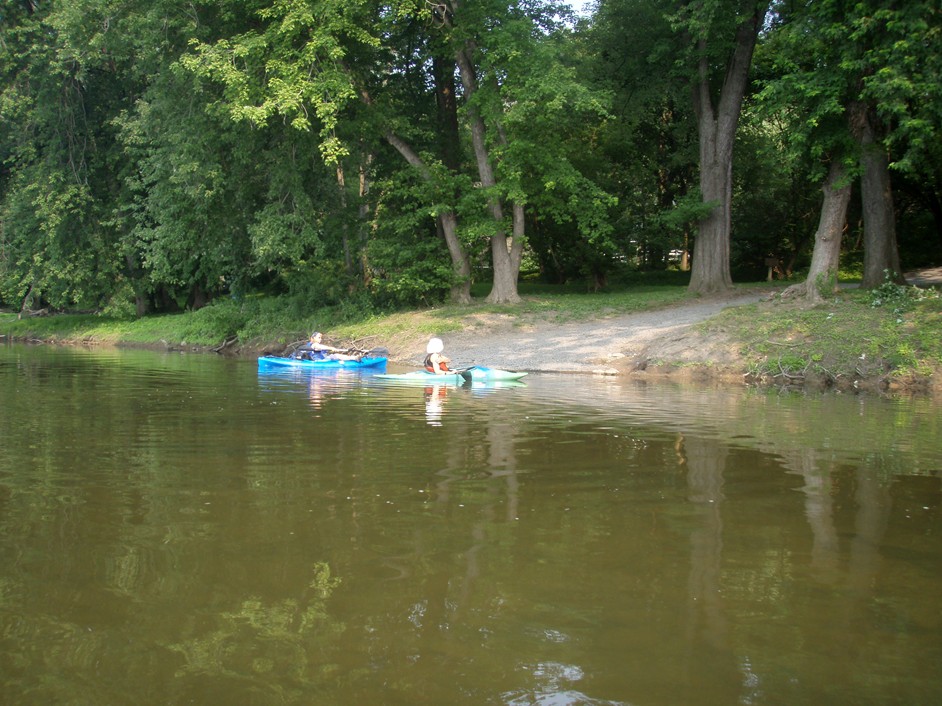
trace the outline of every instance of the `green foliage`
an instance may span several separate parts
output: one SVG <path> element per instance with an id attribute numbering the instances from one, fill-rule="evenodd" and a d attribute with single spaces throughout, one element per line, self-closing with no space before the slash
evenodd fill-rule
<path id="1" fill-rule="evenodd" d="M 371 259 L 381 266 L 378 274 L 371 280 L 370 288 L 378 305 L 384 307 L 392 306 L 425 305 L 441 302 L 447 294 L 453 278 L 450 264 L 442 260 L 440 250 L 428 244 L 419 244 L 409 249 L 375 243 L 370 248 Z"/>
<path id="2" fill-rule="evenodd" d="M 307 262 L 283 275 L 288 287 L 287 298 L 294 312 L 300 314 L 313 308 L 336 306 L 345 300 L 346 291 L 342 274 L 343 262 L 323 259 Z"/>
<path id="3" fill-rule="evenodd" d="M 449 204 L 441 203 L 446 194 L 434 187 L 457 183 L 443 174 L 431 185 L 412 170 L 400 171 L 373 185 L 378 195 L 371 238 L 366 253 L 370 268 L 369 291 L 380 308 L 428 305 L 441 302 L 450 290 L 455 277 L 445 244 L 436 231 L 435 217 L 439 210 L 449 208 Z M 467 231 L 470 224 L 478 222 L 473 217 L 463 219 L 458 237 L 466 241 L 474 239 Z M 470 207 L 476 215 L 483 212 L 480 202 L 476 201 Z M 460 206 L 465 213 L 470 206 L 465 203 Z"/>
<path id="4" fill-rule="evenodd" d="M 10 305 L 47 306 L 58 308 L 74 305 L 93 308 L 104 298 L 120 267 L 111 232 L 103 225 L 115 179 L 109 169 L 115 146 L 104 119 L 120 97 L 105 73 L 90 71 L 101 62 L 77 51 L 87 43 L 86 30 L 69 8 L 57 3 L 43 4 L 27 14 L 11 12 L 0 25 L 0 107 L 0 301 Z"/>
<path id="5" fill-rule="evenodd" d="M 101 311 L 124 318 L 139 310 L 166 311 L 230 295 L 287 294 L 286 305 L 297 317 L 317 306 L 338 312 L 439 302 L 454 284 L 448 253 L 433 229 L 436 214 L 453 209 L 477 279 L 490 278 L 491 196 L 526 204 L 526 265 L 547 281 L 602 285 L 629 267 L 666 268 L 670 251 L 684 248 L 703 210 L 696 192 L 697 138 L 689 91 L 689 37 L 717 24 L 735 22 L 745 3 L 711 1 L 677 11 L 653 0 L 606 0 L 576 32 L 555 20 L 553 2 L 465 2 L 452 28 L 441 25 L 426 2 L 267 0 L 199 4 L 195 12 L 181 12 L 175 0 L 53 0 L 6 4 L 0 29 L 0 306 Z M 942 156 L 938 8 L 924 0 L 892 7 L 869 1 L 845 8 L 831 3 L 781 5 L 756 54 L 760 93 L 750 108 L 736 148 L 733 258 L 748 267 L 768 254 L 789 254 L 800 268 L 809 249 L 819 179 L 830 156 L 849 152 L 845 108 L 850 97 L 868 101 L 887 129 L 886 144 L 902 179 L 893 183 L 901 214 L 900 245 L 905 257 L 935 265 L 925 237 L 933 231 Z M 472 47 L 477 86 L 472 96 L 459 90 L 456 132 L 443 128 L 435 81 L 454 72 L 455 49 Z M 498 186 L 482 190 L 469 143 L 471 110 L 483 116 Z M 416 171 L 382 142 L 390 129 L 414 146 L 430 175 L 422 181 L 403 173 Z M 367 190 L 361 198 L 356 177 L 362 172 Z"/>
<path id="6" fill-rule="evenodd" d="M 257 27 L 211 43 L 193 42 L 193 52 L 181 58 L 181 65 L 198 75 L 224 85 L 226 108 L 233 119 L 263 126 L 275 115 L 285 116 L 292 128 L 303 131 L 315 129 L 320 137 L 319 147 L 324 161 L 331 165 L 349 153 L 335 133 L 341 112 L 346 104 L 356 99 L 357 94 L 344 60 L 352 52 L 377 46 L 378 40 L 369 34 L 372 28 L 371 3 L 361 0 L 313 7 L 304 0 L 275 0 L 258 12 Z"/>
<path id="7" fill-rule="evenodd" d="M 942 91 L 937 77 L 942 71 L 939 52 L 933 47 L 942 35 L 942 16 L 935 1 L 892 4 L 868 0 L 850 4 L 827 2 L 779 5 L 775 32 L 770 32 L 757 51 L 760 90 L 754 104 L 766 124 L 781 136 L 782 160 L 795 163 L 800 169 L 790 180 L 799 189 L 822 179 L 831 160 L 842 160 L 850 179 L 858 175 L 859 147 L 853 138 L 860 135 L 862 108 L 875 129 L 875 137 L 891 158 L 897 199 L 900 252 L 912 262 L 925 263 L 927 224 L 909 214 L 923 214 L 939 200 Z M 767 209 L 752 209 L 754 213 L 764 213 Z"/>
<path id="8" fill-rule="evenodd" d="M 591 30 L 577 41 L 585 42 L 586 58 L 580 67 L 589 81 L 610 92 L 610 117 L 588 133 L 578 151 L 593 161 L 586 170 L 600 186 L 619 200 L 609 217 L 614 227 L 611 239 L 619 256 L 649 270 L 667 267 L 670 251 L 686 249 L 691 227 L 700 219 L 697 182 L 697 132 L 690 99 L 687 72 L 676 59 L 685 55 L 684 40 L 672 30 L 663 4 L 638 0 L 620 0 L 600 4 Z"/>
<path id="9" fill-rule="evenodd" d="M 885 307 L 892 310 L 893 314 L 900 315 L 913 310 L 919 302 L 930 300 L 942 300 L 942 292 L 936 289 L 928 289 L 900 284 L 894 279 L 892 271 L 884 270 L 884 282 L 879 286 L 869 290 L 870 306 L 874 308 Z"/>

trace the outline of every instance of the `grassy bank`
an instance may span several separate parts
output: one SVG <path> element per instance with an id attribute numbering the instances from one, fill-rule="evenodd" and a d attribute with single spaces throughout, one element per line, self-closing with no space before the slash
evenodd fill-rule
<path id="1" fill-rule="evenodd" d="M 610 292 L 588 294 L 582 285 L 554 286 L 523 282 L 519 289 L 525 301 L 515 306 L 495 306 L 484 303 L 485 287 L 475 291 L 475 304 L 468 306 L 444 306 L 401 312 L 371 311 L 362 306 L 338 306 L 319 308 L 299 305 L 293 300 L 274 297 L 252 297 L 241 300 L 221 299 L 197 311 L 174 314 L 123 319 L 91 314 L 61 314 L 20 319 L 9 313 L 0 314 L 0 334 L 18 340 L 56 341 L 66 343 L 126 344 L 208 348 L 218 347 L 227 341 L 236 341 L 242 349 L 274 351 L 308 337 L 313 330 L 321 330 L 334 345 L 387 345 L 404 335 L 430 336 L 460 330 L 464 319 L 473 315 L 492 314 L 512 316 L 522 322 L 537 320 L 560 323 L 606 315 L 630 313 L 660 307 L 690 298 L 684 282 L 658 276 L 653 282 L 635 281 L 622 285 Z"/>
<path id="2" fill-rule="evenodd" d="M 722 332 L 738 347 L 748 373 L 756 380 L 798 384 L 808 381 L 826 385 L 856 385 L 855 381 L 868 380 L 882 387 L 923 387 L 942 374 L 942 293 L 937 289 L 923 289 L 887 284 L 875 290 L 848 289 L 810 308 L 806 303 L 773 296 L 768 302 L 729 309 L 699 327 L 705 336 Z"/>
<path id="3" fill-rule="evenodd" d="M 320 329 L 334 345 L 366 348 L 385 345 L 395 353 L 407 341 L 461 330 L 470 319 L 495 316 L 519 325 L 562 323 L 649 310 L 693 299 L 683 284 L 667 282 L 637 283 L 606 293 L 586 293 L 583 289 L 522 285 L 523 303 L 513 307 L 477 303 L 469 307 L 444 306 L 405 312 L 365 312 L 342 306 L 303 312 L 290 302 L 274 298 L 219 301 L 196 312 L 131 319 L 66 314 L 18 319 L 14 314 L 0 314 L 0 334 L 12 339 L 78 343 L 135 345 L 202 350 L 223 348 L 249 355 L 265 352 L 279 352 Z M 812 379 L 833 383 L 855 379 L 926 380 L 942 371 L 942 294 L 938 291 L 888 285 L 872 291 L 847 290 L 811 308 L 803 302 L 775 296 L 760 304 L 733 308 L 699 326 L 696 333 L 705 339 L 721 338 L 737 348 L 745 370 L 757 380 L 798 383 Z"/>

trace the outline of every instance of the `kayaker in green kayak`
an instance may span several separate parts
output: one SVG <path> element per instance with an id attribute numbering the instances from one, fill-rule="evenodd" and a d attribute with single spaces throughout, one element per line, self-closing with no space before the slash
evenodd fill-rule
<path id="1" fill-rule="evenodd" d="M 444 346 L 443 342 L 440 338 L 434 337 L 429 340 L 427 347 L 427 355 L 424 362 L 425 369 L 429 372 L 442 375 L 451 374 L 455 372 L 449 368 L 450 359 L 443 354 Z"/>

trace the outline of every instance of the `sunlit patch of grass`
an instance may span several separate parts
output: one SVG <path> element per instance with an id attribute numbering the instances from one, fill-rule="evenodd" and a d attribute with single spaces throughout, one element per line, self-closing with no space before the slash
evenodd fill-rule
<path id="1" fill-rule="evenodd" d="M 917 303 L 908 311 L 873 306 L 871 292 L 854 290 L 811 308 L 788 301 L 751 305 L 728 310 L 704 325 L 705 330 L 721 327 L 735 339 L 756 372 L 767 374 L 801 374 L 810 371 L 834 378 L 843 376 L 928 374 L 933 366 L 942 365 L 942 299 L 927 299 Z"/>

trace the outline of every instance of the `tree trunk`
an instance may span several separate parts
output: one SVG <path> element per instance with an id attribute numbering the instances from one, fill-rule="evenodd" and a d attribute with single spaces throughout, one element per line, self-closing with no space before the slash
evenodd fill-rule
<path id="1" fill-rule="evenodd" d="M 811 265 L 806 280 L 785 290 L 784 295 L 793 295 L 807 298 L 811 302 L 819 301 L 826 294 L 837 291 L 837 276 L 842 236 L 846 223 L 847 211 L 851 195 L 851 184 L 846 179 L 846 171 L 842 162 L 838 159 L 832 159 L 828 176 L 823 187 L 823 202 L 818 226 L 814 238 L 814 246 Z"/>
<path id="2" fill-rule="evenodd" d="M 457 234 L 457 217 L 453 210 L 447 209 L 438 215 L 438 225 L 448 248 L 456 281 L 451 290 L 450 296 L 452 301 L 459 304 L 467 304 L 471 302 L 470 285 L 470 262 Z M 424 179 L 430 182 L 433 178 L 431 172 L 418 154 L 413 150 L 411 146 L 392 132 L 388 132 L 384 135 L 388 143 L 393 147 L 412 165 L 417 168 Z"/>
<path id="3" fill-rule="evenodd" d="M 124 255 L 127 268 L 127 276 L 132 288 L 134 294 L 136 313 L 138 317 L 142 317 L 148 313 L 150 309 L 150 303 L 143 287 L 143 277 L 135 262 L 133 254 L 128 253 Z"/>
<path id="4" fill-rule="evenodd" d="M 516 303 L 520 301 L 517 284 L 522 254 L 522 246 L 525 228 L 523 207 L 515 203 L 512 205 L 513 225 L 513 236 L 509 243 L 507 238 L 502 235 L 491 237 L 491 244 L 493 271 L 493 282 L 491 291 L 485 301 L 491 303 Z"/>
<path id="5" fill-rule="evenodd" d="M 876 287 L 884 283 L 887 271 L 891 280 L 901 283 L 905 281 L 901 272 L 895 227 L 895 215 L 889 171 L 889 160 L 885 148 L 878 139 L 867 107 L 859 104 L 855 106 L 856 132 L 860 148 L 861 184 L 861 194 L 864 229 L 864 268 L 861 286 L 867 288 Z"/>
<path id="6" fill-rule="evenodd" d="M 444 164 L 454 175 L 461 170 L 461 158 L 459 125 L 457 111 L 457 95 L 454 77 L 455 64 L 435 55 L 433 59 L 433 75 L 435 83 L 437 112 L 442 160 Z M 470 290 L 471 272 L 470 263 L 457 235 L 458 229 L 457 217 L 453 210 L 438 216 L 438 227 L 449 249 L 458 279 L 450 291 L 449 298 L 453 303 L 467 304 L 471 302 Z M 456 200 L 459 194 L 454 194 Z"/>
<path id="7" fill-rule="evenodd" d="M 336 165 L 336 175 L 341 207 L 344 215 L 342 229 L 342 244 L 344 255 L 344 268 L 348 278 L 352 278 L 354 271 L 354 263 L 348 223 L 346 217 L 347 202 L 346 193 L 346 183 L 344 170 L 342 165 L 339 160 Z"/>
<path id="8" fill-rule="evenodd" d="M 449 298 L 451 302 L 458 304 L 471 304 L 470 288 L 471 280 L 471 273 L 470 262 L 457 234 L 458 227 L 457 218 L 453 210 L 447 210 L 438 215 L 438 223 L 452 259 L 453 269 L 456 279 L 450 291 Z"/>
<path id="9" fill-rule="evenodd" d="M 729 258 L 730 254 L 733 147 L 750 66 L 759 30 L 763 23 L 768 3 L 764 3 L 737 29 L 735 46 L 721 89 L 718 106 L 714 108 L 709 77 L 710 69 L 705 38 L 698 42 L 700 55 L 698 80 L 694 92 L 694 109 L 697 116 L 700 148 L 700 187 L 704 203 L 715 204 L 708 216 L 700 222 L 694 249 L 690 290 L 699 293 L 724 292 L 732 287 Z"/>
<path id="10" fill-rule="evenodd" d="M 722 138 L 718 133 L 715 122 L 711 120 L 700 128 L 700 185 L 703 202 L 716 204 L 707 217 L 699 222 L 697 235 L 694 245 L 690 290 L 702 294 L 725 291 L 732 288 L 730 265 L 731 201 L 732 185 L 732 141 Z"/>
<path id="11" fill-rule="evenodd" d="M 211 299 L 200 283 L 197 282 L 192 284 L 187 304 L 187 309 L 191 311 L 196 311 L 206 306 Z"/>
<path id="12" fill-rule="evenodd" d="M 461 167 L 460 137 L 457 107 L 456 88 L 454 78 L 454 63 L 435 56 L 432 63 L 436 92 L 437 113 L 442 159 L 445 166 L 454 173 L 459 172 Z"/>
<path id="13" fill-rule="evenodd" d="M 520 301 L 517 285 L 525 229 L 522 206 L 513 203 L 513 235 L 508 239 L 503 222 L 503 207 L 500 199 L 495 195 L 489 195 L 488 206 L 494 221 L 495 231 L 491 238 L 493 282 L 491 291 L 485 300 L 490 303 L 516 303 Z M 484 122 L 476 107 L 469 102 L 467 106 L 472 136 L 472 143 L 482 187 L 492 191 L 497 184 L 486 143 L 486 130 Z M 471 99 L 476 91 L 477 83 L 473 65 L 470 59 L 470 50 L 466 47 L 455 52 L 463 87 L 467 98 Z"/>
<path id="14" fill-rule="evenodd" d="M 33 294 L 35 286 L 33 282 L 21 302 L 20 310 L 17 318 L 22 319 L 25 313 L 26 315 L 32 306 L 33 300 Z"/>
<path id="15" fill-rule="evenodd" d="M 360 162 L 359 169 L 359 185 L 358 192 L 359 196 L 358 215 L 360 265 L 362 272 L 363 284 L 368 287 L 372 279 L 372 272 L 369 262 L 367 249 L 369 237 L 368 225 L 370 210 L 368 199 L 370 184 L 368 171 L 373 159 L 373 153 L 365 152 Z"/>
<path id="16" fill-rule="evenodd" d="M 942 249 L 942 200 L 935 191 L 935 185 L 929 184 L 927 193 L 920 189 L 918 190 L 926 204 L 926 207 L 932 215 L 937 239 L 937 246 Z"/>

